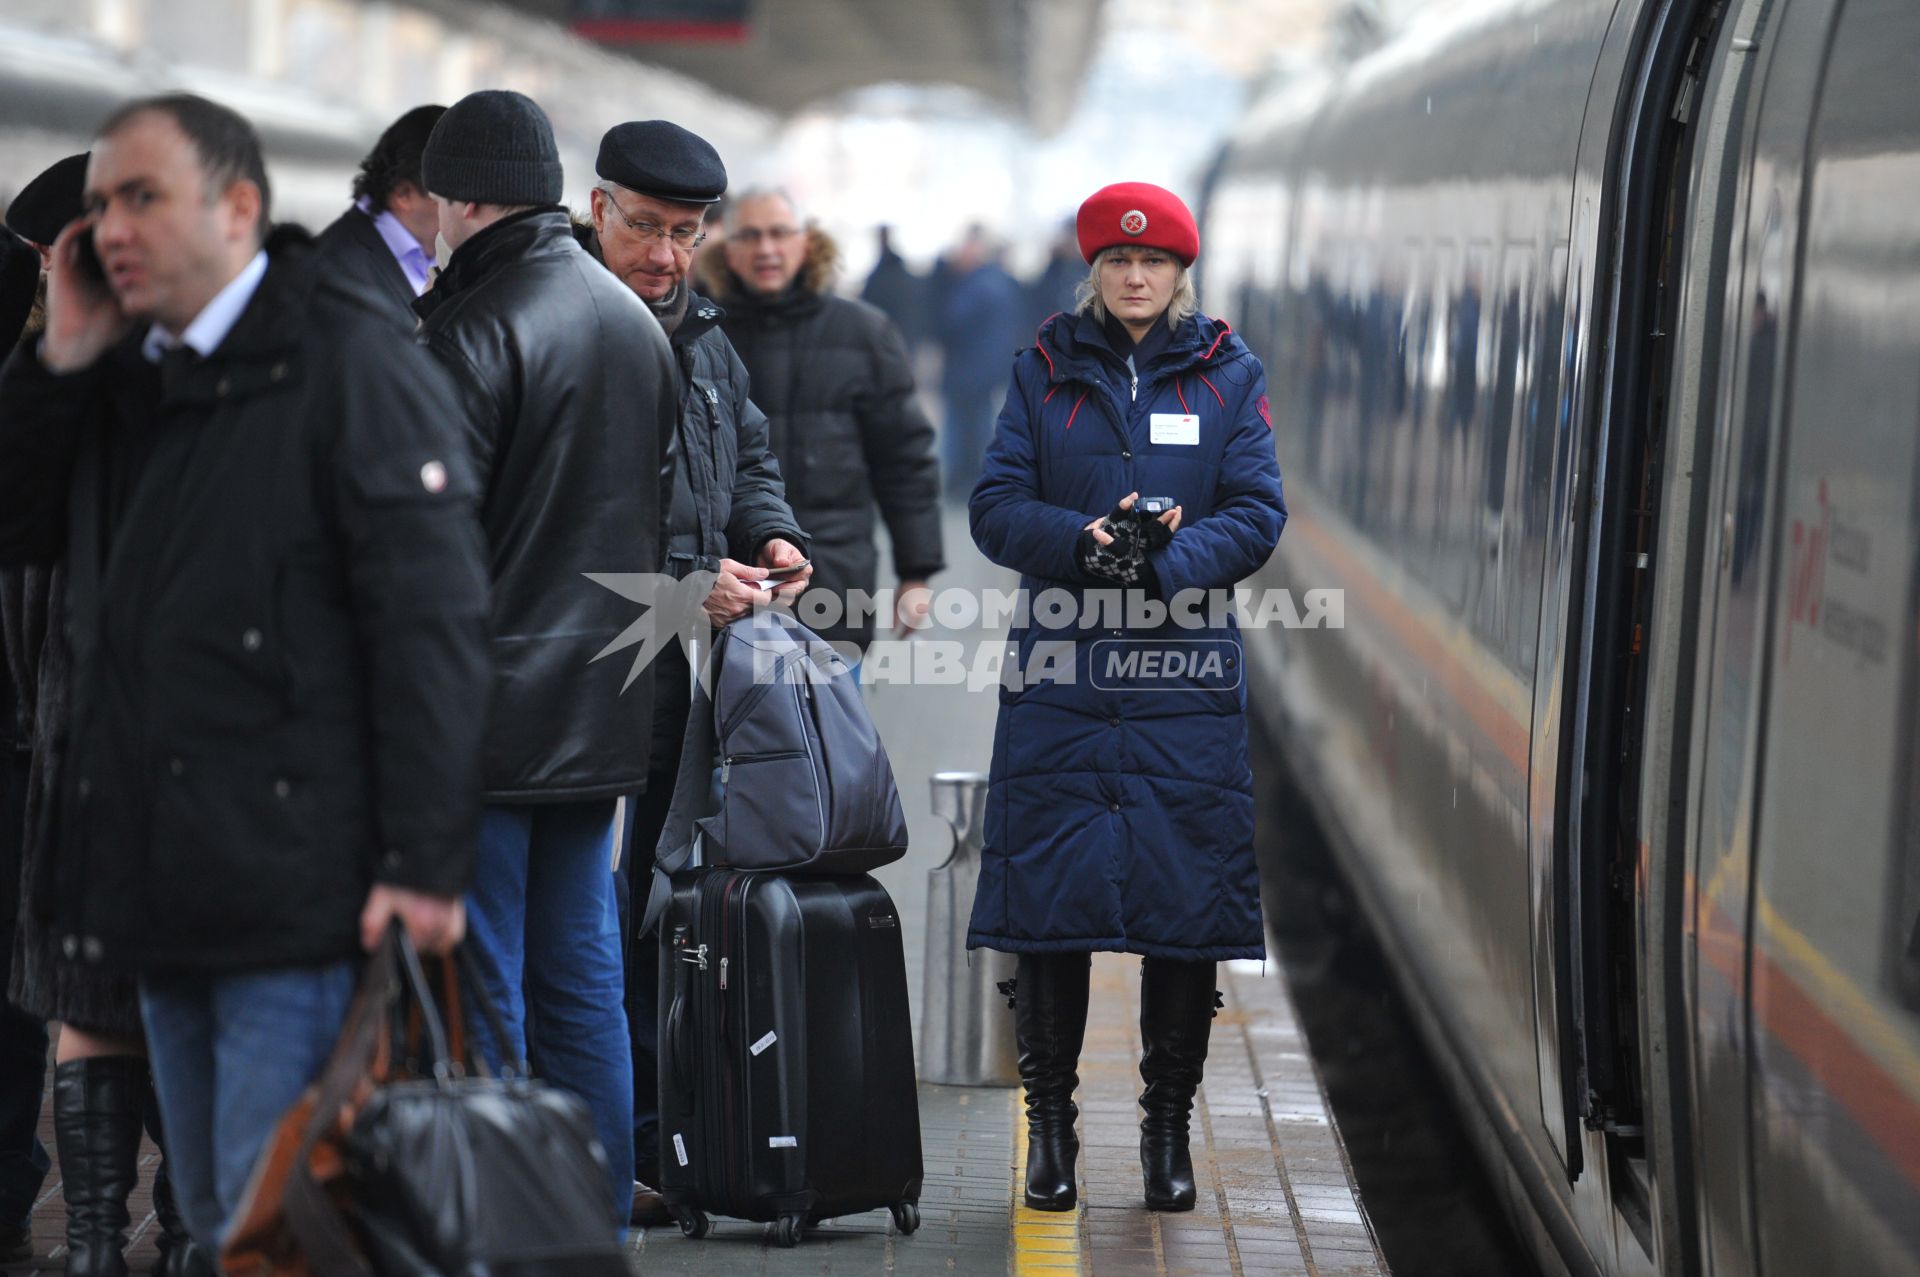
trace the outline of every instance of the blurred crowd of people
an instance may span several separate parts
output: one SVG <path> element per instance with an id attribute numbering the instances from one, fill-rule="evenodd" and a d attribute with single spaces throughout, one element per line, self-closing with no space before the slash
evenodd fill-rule
<path id="1" fill-rule="evenodd" d="M 1086 271 L 1070 222 L 1055 239 L 1042 270 L 1030 280 L 1020 280 L 1007 268 L 1005 247 L 979 226 L 971 227 L 960 242 L 937 259 L 929 273 L 918 274 L 893 247 L 889 227 L 878 228 L 878 259 L 860 291 L 861 298 L 889 316 L 911 343 L 933 347 L 939 353 L 943 430 L 942 461 L 950 499 L 964 499 L 978 476 L 980 460 L 999 411 L 1014 353 L 1033 345 L 1040 325 L 1052 315 L 1075 310 Z"/>

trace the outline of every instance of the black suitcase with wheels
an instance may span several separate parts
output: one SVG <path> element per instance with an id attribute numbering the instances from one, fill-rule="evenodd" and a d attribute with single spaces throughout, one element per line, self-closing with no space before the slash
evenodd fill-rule
<path id="1" fill-rule="evenodd" d="M 776 1241 L 791 1246 L 809 1222 L 887 1207 L 903 1234 L 916 1229 L 923 1170 L 904 960 L 898 914 L 885 889 L 867 875 L 799 879 L 714 869 L 678 872 L 661 926 L 659 1084 L 662 1192 L 687 1236 L 704 1236 L 711 1213 L 777 1224 Z"/>

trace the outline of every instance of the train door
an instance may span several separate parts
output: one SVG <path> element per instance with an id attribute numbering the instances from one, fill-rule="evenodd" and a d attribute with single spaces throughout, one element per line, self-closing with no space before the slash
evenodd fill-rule
<path id="1" fill-rule="evenodd" d="M 1672 331 L 1699 83 L 1722 7 L 1716 0 L 1664 0 L 1618 11 L 1590 101 L 1576 186 L 1567 297 L 1569 330 L 1561 372 L 1573 418 L 1556 463 L 1549 583 L 1540 630 L 1531 808 L 1536 937 L 1536 1009 L 1541 1028 L 1542 1114 L 1573 1180 L 1593 1172 L 1597 1184 L 1580 1195 L 1607 1215 L 1585 1227 L 1609 1229 L 1622 1264 L 1633 1248 L 1652 1255 L 1654 1179 L 1647 1157 L 1642 994 L 1646 979 L 1640 909 L 1645 888 L 1638 798 L 1648 710 L 1647 655 L 1661 527 Z"/>
<path id="2" fill-rule="evenodd" d="M 1787 326 L 1796 287 L 1802 159 L 1832 3 L 1817 0 L 1745 0 L 1728 15 L 1719 70 L 1708 86 L 1708 104 L 1732 115 L 1726 165 L 1701 177 L 1730 188 L 1724 276 L 1700 281 L 1719 295 L 1711 357 L 1718 365 L 1712 390 L 1708 493 L 1702 523 L 1701 619 L 1688 745 L 1683 847 L 1664 848 L 1662 859 L 1684 855 L 1685 1013 L 1680 1022 L 1688 1043 L 1695 1211 L 1688 1257 L 1710 1274 L 1758 1273 L 1752 1175 L 1751 933 L 1755 906 L 1753 844 L 1766 699 L 1766 631 L 1777 583 L 1765 548 L 1778 536 L 1769 495 L 1778 485 L 1778 410 Z"/>
<path id="3" fill-rule="evenodd" d="M 1788 277 L 1767 301 L 1789 335 L 1780 356 L 1775 456 L 1762 497 L 1775 511 L 1756 558 L 1773 580 L 1760 635 L 1766 672 L 1755 769 L 1749 955 L 1754 1220 L 1759 1271 L 1776 1274 L 1822 1271 L 1869 1275 L 1920 1273 L 1920 1017 L 1901 1002 L 1899 968 L 1912 943 L 1914 919 L 1888 911 L 1889 884 L 1908 873 L 1910 776 L 1900 754 L 1912 745 L 1913 608 L 1908 596 L 1916 560 L 1915 484 L 1920 442 L 1920 110 L 1913 98 L 1913 50 L 1920 46 L 1920 9 L 1909 0 L 1851 0 L 1788 15 L 1770 76 L 1755 165 L 1788 209 Z"/>

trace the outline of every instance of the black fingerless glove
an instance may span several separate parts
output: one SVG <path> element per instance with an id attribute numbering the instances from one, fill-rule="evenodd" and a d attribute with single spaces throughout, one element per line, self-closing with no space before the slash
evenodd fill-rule
<path id="1" fill-rule="evenodd" d="M 1116 524 L 1110 519 L 1101 521 L 1100 529 L 1114 538 L 1112 544 L 1102 545 L 1094 538 L 1094 529 L 1083 529 L 1076 541 L 1075 552 L 1076 561 L 1083 572 L 1098 579 L 1121 585 L 1133 585 L 1142 581 L 1147 569 L 1138 538 L 1127 523 Z"/>
<path id="2" fill-rule="evenodd" d="M 1173 530 L 1157 518 L 1138 516 L 1133 520 L 1144 551 L 1155 551 L 1163 549 L 1170 544 L 1174 534 Z"/>

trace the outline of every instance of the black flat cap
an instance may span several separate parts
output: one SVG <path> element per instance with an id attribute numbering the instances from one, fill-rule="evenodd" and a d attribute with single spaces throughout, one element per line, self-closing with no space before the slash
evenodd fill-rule
<path id="1" fill-rule="evenodd" d="M 43 246 L 51 245 L 68 224 L 84 213 L 84 185 L 89 152 L 63 158 L 31 180 L 10 204 L 5 220 L 5 226 L 24 239 Z"/>
<path id="2" fill-rule="evenodd" d="M 596 162 L 597 175 L 640 194 L 680 204 L 713 204 L 723 198 L 727 185 L 726 168 L 714 148 L 703 138 L 669 121 L 656 120 L 629 122 L 614 126 L 602 138 Z"/>

